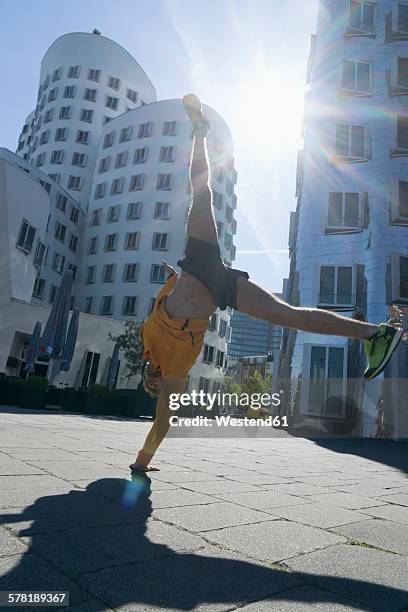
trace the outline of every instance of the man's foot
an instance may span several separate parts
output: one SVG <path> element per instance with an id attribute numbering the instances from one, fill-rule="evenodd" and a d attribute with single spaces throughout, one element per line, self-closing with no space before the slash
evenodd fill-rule
<path id="1" fill-rule="evenodd" d="M 193 129 L 193 134 L 204 137 L 206 136 L 210 126 L 208 121 L 203 117 L 201 103 L 198 97 L 194 94 L 188 94 L 183 97 L 183 104 L 191 122 Z"/>
<path id="2" fill-rule="evenodd" d="M 363 376 L 365 379 L 370 380 L 376 377 L 383 371 L 402 338 L 403 333 L 403 329 L 394 327 L 383 323 L 380 326 L 380 330 L 368 339 L 364 341 L 364 346 L 368 364 Z"/>
<path id="3" fill-rule="evenodd" d="M 129 465 L 129 467 L 132 473 L 139 472 L 144 473 L 154 471 L 160 471 L 160 468 L 156 466 L 151 464 L 147 465 L 146 466 L 137 461 L 133 462 L 135 463 Z"/>

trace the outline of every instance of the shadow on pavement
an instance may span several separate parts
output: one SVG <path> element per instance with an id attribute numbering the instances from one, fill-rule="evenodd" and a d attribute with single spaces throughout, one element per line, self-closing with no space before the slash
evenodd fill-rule
<path id="1" fill-rule="evenodd" d="M 98 599 L 77 609 L 104 610 L 107 606 L 118 607 L 129 603 L 136 610 L 157 606 L 169 610 L 190 610 L 203 605 L 213 612 L 219 605 L 238 606 L 265 598 L 279 607 L 283 601 L 302 601 L 310 604 L 327 602 L 327 610 L 333 603 L 346 604 L 359 610 L 373 609 L 397 610 L 408 604 L 407 591 L 359 580 L 298 572 L 289 572 L 250 561 L 241 560 L 230 551 L 209 545 L 199 536 L 151 518 L 150 479 L 138 475 L 134 480 L 102 479 L 92 483 L 85 489 L 42 497 L 22 511 L 4 510 L 0 518 L 0 524 L 7 525 L 6 532 L 12 529 L 21 538 L 26 537 L 28 551 L 0 558 L 1 571 L 0 590 L 70 590 L 72 605 L 88 602 L 94 597 Z"/>

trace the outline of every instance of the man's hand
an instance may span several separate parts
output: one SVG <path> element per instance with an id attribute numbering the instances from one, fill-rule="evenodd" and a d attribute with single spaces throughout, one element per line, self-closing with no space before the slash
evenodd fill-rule
<path id="1" fill-rule="evenodd" d="M 178 276 L 178 274 L 174 268 L 165 261 L 162 262 L 165 268 L 166 273 L 169 275 L 174 274 L 177 278 Z"/>

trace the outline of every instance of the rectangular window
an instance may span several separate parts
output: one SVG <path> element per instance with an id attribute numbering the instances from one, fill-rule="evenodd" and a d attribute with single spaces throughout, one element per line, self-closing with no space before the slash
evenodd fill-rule
<path id="1" fill-rule="evenodd" d="M 140 233 L 141 232 L 130 232 L 126 234 L 125 239 L 125 244 L 124 248 L 127 250 L 131 250 L 137 249 L 139 245 Z"/>
<path id="2" fill-rule="evenodd" d="M 144 148 L 139 148 L 135 150 L 134 155 L 133 163 L 136 164 L 141 163 L 145 163 L 147 159 L 147 154 L 148 148 L 146 147 L 142 147 Z"/>
<path id="3" fill-rule="evenodd" d="M 136 296 L 125 296 L 123 302 L 122 314 L 127 315 L 134 316 L 137 314 L 138 306 L 138 297 Z"/>
<path id="4" fill-rule="evenodd" d="M 88 74 L 88 80 L 91 80 L 95 82 L 99 82 L 100 80 L 100 75 L 101 71 L 98 69 L 89 69 Z"/>
<path id="5" fill-rule="evenodd" d="M 93 210 L 91 213 L 90 225 L 93 226 L 100 225 L 102 217 L 102 208 L 100 208 Z"/>
<path id="6" fill-rule="evenodd" d="M 63 106 L 60 108 L 59 115 L 59 119 L 67 120 L 71 118 L 72 108 L 71 106 Z"/>
<path id="7" fill-rule="evenodd" d="M 98 173 L 101 174 L 108 171 L 109 170 L 111 157 L 109 156 L 106 157 L 101 159 L 99 163 L 99 166 Z"/>
<path id="8" fill-rule="evenodd" d="M 138 278 L 139 268 L 139 264 L 137 263 L 128 263 L 124 265 L 124 269 L 123 280 L 126 282 L 137 282 Z"/>
<path id="9" fill-rule="evenodd" d="M 361 228 L 360 200 L 360 194 L 351 192 L 342 193 L 340 192 L 329 192 L 329 201 L 327 227 L 332 228 Z"/>
<path id="10" fill-rule="evenodd" d="M 103 315 L 112 315 L 113 313 L 113 303 L 114 299 L 112 295 L 108 296 L 104 296 L 102 297 L 100 314 Z"/>
<path id="11" fill-rule="evenodd" d="M 408 57 L 398 57 L 397 64 L 397 83 L 399 87 L 404 89 L 408 89 Z"/>
<path id="12" fill-rule="evenodd" d="M 131 101 L 134 103 L 138 102 L 137 101 L 137 92 L 134 90 L 130 88 L 127 88 L 127 90 L 126 97 Z"/>
<path id="13" fill-rule="evenodd" d="M 323 305 L 346 306 L 352 306 L 355 300 L 353 293 L 353 268 L 340 266 L 321 266 L 320 271 L 320 287 L 319 304 Z"/>
<path id="14" fill-rule="evenodd" d="M 86 166 L 86 156 L 84 153 L 74 152 L 73 155 L 72 160 L 72 164 L 73 166 L 84 167 Z"/>
<path id="15" fill-rule="evenodd" d="M 68 183 L 67 185 L 68 189 L 77 190 L 77 191 L 81 190 L 83 181 L 82 177 L 71 175 L 70 175 L 68 179 Z"/>
<path id="16" fill-rule="evenodd" d="M 142 202 L 132 202 L 128 204 L 127 213 L 127 220 L 138 219 L 140 219 L 141 215 L 142 207 Z"/>
<path id="17" fill-rule="evenodd" d="M 38 277 L 35 280 L 32 294 L 34 298 L 42 299 L 43 297 L 45 285 L 45 280 Z"/>
<path id="18" fill-rule="evenodd" d="M 119 103 L 119 98 L 110 96 L 106 96 L 105 102 L 105 106 L 115 111 L 117 110 Z"/>
<path id="19" fill-rule="evenodd" d="M 213 206 L 218 209 L 221 210 L 223 205 L 223 195 L 220 193 L 214 190 L 212 190 L 213 198 Z"/>
<path id="20" fill-rule="evenodd" d="M 408 149 L 408 117 L 402 116 L 397 116 L 397 147 L 400 149 Z"/>
<path id="21" fill-rule="evenodd" d="M 94 198 L 95 200 L 103 198 L 105 196 L 106 186 L 106 182 L 102 182 L 102 183 L 97 184 L 95 188 Z"/>
<path id="22" fill-rule="evenodd" d="M 223 319 L 221 317 L 220 321 L 219 332 L 219 336 L 221 337 L 225 337 L 227 333 L 227 322 Z"/>
<path id="23" fill-rule="evenodd" d="M 72 234 L 70 236 L 69 244 L 68 248 L 73 252 L 76 253 L 77 251 L 78 242 L 78 238 L 76 235 Z"/>
<path id="24" fill-rule="evenodd" d="M 336 127 L 336 155 L 344 158 L 348 158 L 352 161 L 364 160 L 369 158 L 368 147 L 367 143 L 368 137 L 368 130 L 366 126 L 361 126 L 338 124 Z"/>
<path id="25" fill-rule="evenodd" d="M 156 189 L 159 190 L 170 190 L 171 188 L 171 176 L 173 176 L 169 173 L 159 173 L 157 178 Z"/>
<path id="26" fill-rule="evenodd" d="M 133 130 L 132 126 L 129 126 L 125 128 L 122 128 L 120 132 L 119 141 L 120 143 L 130 141 L 132 136 L 132 132 Z"/>
<path id="27" fill-rule="evenodd" d="M 33 260 L 34 265 L 40 267 L 43 265 L 45 257 L 46 250 L 46 246 L 39 240 L 38 240 Z"/>
<path id="28" fill-rule="evenodd" d="M 142 172 L 142 174 L 133 175 L 130 180 L 129 192 L 130 191 L 142 190 L 144 185 L 144 180 L 145 176 Z"/>
<path id="29" fill-rule="evenodd" d="M 70 215 L 70 220 L 74 223 L 76 224 L 78 222 L 79 214 L 79 208 L 78 208 L 75 206 L 71 206 Z"/>
<path id="30" fill-rule="evenodd" d="M 57 142 L 62 142 L 67 140 L 68 134 L 68 128 L 57 128 L 55 132 L 55 135 L 54 140 Z"/>
<path id="31" fill-rule="evenodd" d="M 68 69 L 67 77 L 70 78 L 78 78 L 80 74 L 80 66 L 76 65 L 78 66 L 70 66 Z"/>
<path id="32" fill-rule="evenodd" d="M 58 87 L 53 87 L 55 88 L 51 89 L 48 95 L 48 102 L 51 102 L 56 100 L 58 93 Z"/>
<path id="33" fill-rule="evenodd" d="M 60 179 L 60 174 L 58 173 L 51 173 L 47 175 L 51 178 L 51 179 L 57 183 L 59 183 Z"/>
<path id="34" fill-rule="evenodd" d="M 157 219 L 168 219 L 169 217 L 169 202 L 156 202 L 155 205 L 154 214 L 154 218 Z"/>
<path id="35" fill-rule="evenodd" d="M 117 91 L 120 89 L 120 79 L 112 76 L 109 76 L 108 81 L 108 87 L 109 87 Z"/>
<path id="36" fill-rule="evenodd" d="M 36 161 L 36 167 L 40 167 L 44 165 L 45 161 L 45 152 L 43 152 L 37 156 Z"/>
<path id="37" fill-rule="evenodd" d="M 159 283 L 164 284 L 166 279 L 165 278 L 165 270 L 164 265 L 153 264 L 151 268 L 150 282 L 155 283 Z"/>
<path id="38" fill-rule="evenodd" d="M 44 117 L 44 123 L 47 123 L 52 121 L 54 113 L 54 109 L 49 109 L 45 112 Z"/>
<path id="39" fill-rule="evenodd" d="M 90 101 L 92 102 L 96 102 L 97 92 L 97 90 L 96 89 L 86 88 L 84 92 L 84 100 Z"/>
<path id="40" fill-rule="evenodd" d="M 33 246 L 34 238 L 36 230 L 26 219 L 22 219 L 21 225 L 17 240 L 17 246 L 24 251 L 31 253 Z"/>
<path id="41" fill-rule="evenodd" d="M 94 297 L 90 296 L 89 297 L 85 297 L 84 308 L 84 313 L 91 314 L 93 313 Z"/>
<path id="42" fill-rule="evenodd" d="M 65 257 L 60 254 L 55 252 L 53 260 L 52 267 L 57 273 L 61 274 L 64 272 L 65 262 Z"/>
<path id="43" fill-rule="evenodd" d="M 211 315 L 209 324 L 208 329 L 211 331 L 216 331 L 217 327 L 217 316 L 215 313 Z"/>
<path id="44" fill-rule="evenodd" d="M 89 136 L 90 132 L 88 131 L 79 130 L 77 131 L 76 142 L 78 143 L 85 144 L 89 144 Z"/>
<path id="45" fill-rule="evenodd" d="M 111 185 L 111 195 L 115 195 L 119 194 L 123 192 L 124 181 L 124 177 L 120 177 L 120 178 L 113 179 Z"/>
<path id="46" fill-rule="evenodd" d="M 57 221 L 56 221 L 55 225 L 55 229 L 54 236 L 59 242 L 64 243 L 65 239 L 66 231 L 66 226 L 63 225 Z"/>
<path id="47" fill-rule="evenodd" d="M 367 2 L 351 0 L 350 5 L 350 9 L 349 28 L 356 31 L 370 34 L 376 31 L 375 14 L 375 4 Z"/>
<path id="48" fill-rule="evenodd" d="M 343 71 L 342 88 L 347 91 L 353 93 L 369 93 L 371 89 L 370 84 L 371 81 L 370 76 L 370 64 L 366 62 L 343 60 Z"/>
<path id="49" fill-rule="evenodd" d="M 162 134 L 165 136 L 176 136 L 177 132 L 177 121 L 164 121 L 163 123 L 163 127 Z"/>
<path id="50" fill-rule="evenodd" d="M 210 345 L 206 344 L 204 344 L 203 357 L 203 362 L 206 363 L 213 363 L 214 361 L 214 347 Z"/>
<path id="51" fill-rule="evenodd" d="M 148 318 L 152 312 L 154 308 L 156 298 L 155 297 L 151 297 L 149 301 L 147 314 Z"/>
<path id="52" fill-rule="evenodd" d="M 311 346 L 310 349 L 310 364 L 307 400 L 307 412 L 315 414 L 323 414 L 327 416 L 338 417 L 343 416 L 345 407 L 343 399 L 344 395 L 345 361 L 345 351 L 343 347 L 323 346 Z M 333 401 L 329 401 L 331 397 Z"/>
<path id="53" fill-rule="evenodd" d="M 108 148 L 112 146 L 113 146 L 114 142 L 115 133 L 114 132 L 110 132 L 104 136 L 103 147 L 104 148 Z"/>
<path id="54" fill-rule="evenodd" d="M 152 245 L 152 249 L 155 250 L 167 250 L 168 248 L 168 234 L 166 233 L 154 233 L 153 236 Z"/>
<path id="55" fill-rule="evenodd" d="M 60 164 L 63 162 L 64 154 L 64 150 L 55 150 L 51 152 L 50 164 Z"/>
<path id="56" fill-rule="evenodd" d="M 139 125 L 138 136 L 138 138 L 144 138 L 149 137 L 151 136 L 152 128 L 152 122 L 148 122 Z"/>
<path id="57" fill-rule="evenodd" d="M 116 222 L 119 220 L 120 214 L 120 204 L 116 204 L 118 205 L 111 206 L 109 207 L 107 215 L 107 222 L 109 223 Z"/>
<path id="58" fill-rule="evenodd" d="M 53 304 L 56 298 L 57 290 L 58 289 L 55 285 L 51 285 L 50 287 L 49 302 L 51 304 Z"/>
<path id="59" fill-rule="evenodd" d="M 81 109 L 80 116 L 80 121 L 91 123 L 93 120 L 94 111 L 89 109 Z"/>
<path id="60" fill-rule="evenodd" d="M 62 68 L 57 68 L 59 69 L 55 69 L 52 74 L 52 82 L 55 82 L 61 79 L 62 73 Z"/>
<path id="61" fill-rule="evenodd" d="M 87 267 L 86 284 L 92 284 L 95 282 L 96 272 L 96 266 L 94 265 L 92 266 Z"/>
<path id="62" fill-rule="evenodd" d="M 63 98 L 74 98 L 76 93 L 76 86 L 72 86 L 65 86 L 63 93 Z"/>
<path id="63" fill-rule="evenodd" d="M 98 245 L 98 236 L 95 236 L 91 238 L 89 244 L 88 254 L 95 254 L 97 253 Z"/>
<path id="64" fill-rule="evenodd" d="M 128 153 L 127 151 L 122 151 L 116 155 L 115 164 L 115 168 L 125 167 L 127 163 Z"/>
<path id="65" fill-rule="evenodd" d="M 161 162 L 172 162 L 174 161 L 174 157 L 175 147 L 173 146 L 169 146 L 167 147 L 161 147 L 159 158 L 160 163 Z"/>
<path id="66" fill-rule="evenodd" d="M 216 367 L 223 368 L 224 364 L 224 358 L 225 354 L 223 351 L 217 350 L 216 363 Z"/>
<path id="67" fill-rule="evenodd" d="M 116 250 L 117 244 L 117 238 L 118 234 L 114 233 L 115 234 L 110 234 L 106 236 L 105 242 L 105 246 L 104 250 L 107 252 L 111 252 Z"/>
<path id="68" fill-rule="evenodd" d="M 76 276 L 77 270 L 77 266 L 71 263 L 70 262 L 67 269 L 70 271 L 72 271 L 72 275 L 74 281 Z M 71 296 L 71 300 L 70 309 L 72 310 L 74 306 L 75 298 L 74 296 Z"/>
<path id="69" fill-rule="evenodd" d="M 102 282 L 106 283 L 107 282 L 113 282 L 114 280 L 114 273 L 115 267 L 114 269 L 114 264 L 105 264 L 103 270 Z"/>

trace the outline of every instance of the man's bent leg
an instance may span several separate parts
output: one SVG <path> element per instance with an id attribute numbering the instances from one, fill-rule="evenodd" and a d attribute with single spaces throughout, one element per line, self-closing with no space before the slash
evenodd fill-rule
<path id="1" fill-rule="evenodd" d="M 363 340 L 367 339 L 379 330 L 378 326 L 348 318 L 329 311 L 313 308 L 294 307 L 279 299 L 244 277 L 238 277 L 237 282 L 237 309 L 244 314 L 284 327 L 289 327 L 313 333 L 341 336 Z"/>
<path id="2" fill-rule="evenodd" d="M 157 403 L 155 420 L 147 436 L 143 447 L 138 454 L 135 463 L 132 465 L 135 470 L 145 471 L 149 471 L 149 463 L 169 430 L 169 418 L 174 414 L 169 407 L 169 399 L 171 394 L 175 393 L 180 394 L 184 392 L 186 383 L 186 378 L 163 378 L 161 393 Z M 150 469 L 154 469 L 151 465 Z"/>

